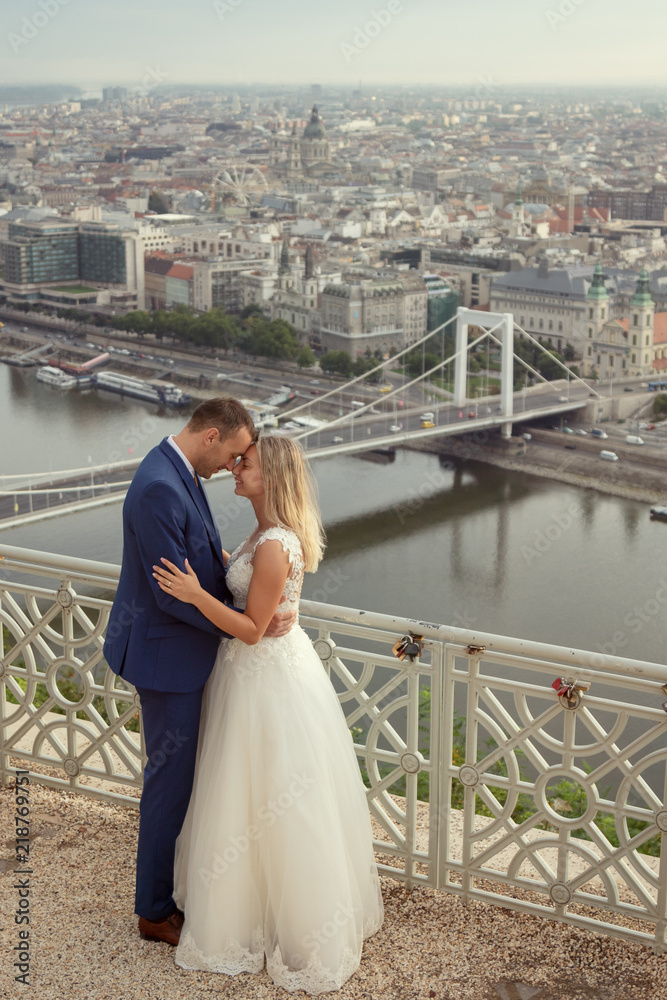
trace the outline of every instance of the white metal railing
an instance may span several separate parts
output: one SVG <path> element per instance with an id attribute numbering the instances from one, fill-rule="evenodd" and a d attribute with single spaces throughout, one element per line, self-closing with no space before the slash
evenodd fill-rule
<path id="1" fill-rule="evenodd" d="M 659 953 L 667 948 L 667 808 L 667 716 L 662 706 L 667 675 L 665 666 L 304 601 L 301 618 L 340 698 L 368 787 L 369 806 L 378 831 L 376 845 L 381 871 L 411 884 L 421 884 L 652 945 Z M 36 781 L 136 807 L 144 756 L 136 694 L 106 668 L 102 656 L 103 635 L 120 568 L 116 566 L 0 545 L 0 619 L 1 623 L 0 770 L 6 784 L 18 767 L 32 769 Z M 390 650 L 397 638 L 410 633 L 423 637 L 423 648 L 415 660 L 397 660 Z M 579 689 L 559 695 L 551 685 L 558 676 L 574 682 Z"/>

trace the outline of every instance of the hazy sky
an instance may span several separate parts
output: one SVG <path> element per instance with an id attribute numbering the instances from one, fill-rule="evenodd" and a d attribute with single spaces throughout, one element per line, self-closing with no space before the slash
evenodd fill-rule
<path id="1" fill-rule="evenodd" d="M 520 83 L 663 85 L 667 83 L 665 48 L 667 5 L 664 0 L 483 0 L 328 0 L 324 4 L 311 0 L 19 0 L 2 0 L 0 84 L 65 82 L 96 90 L 103 85 L 154 86 L 155 82 L 238 83 L 384 83 L 455 84 L 486 96 L 493 88 Z"/>

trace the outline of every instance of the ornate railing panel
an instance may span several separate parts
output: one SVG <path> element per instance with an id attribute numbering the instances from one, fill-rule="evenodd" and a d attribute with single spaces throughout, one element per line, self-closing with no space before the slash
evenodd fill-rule
<path id="1" fill-rule="evenodd" d="M 3 546 L 0 553 L 5 553 L 0 581 L 0 669 L 3 691 L 0 700 L 0 724 L 2 728 L 0 767 L 5 781 L 11 756 L 15 766 L 37 765 L 38 779 L 46 784 L 135 804 L 141 787 L 142 755 L 139 703 L 137 694 L 106 667 L 102 650 L 112 596 L 118 583 L 119 568 L 111 565 L 69 559 Z M 45 579 L 45 586 L 21 581 L 27 573 Z M 109 597 L 97 596 L 107 590 Z"/>
<path id="2" fill-rule="evenodd" d="M 355 743 L 355 747 L 367 785 L 370 811 L 385 835 L 376 842 L 382 871 L 405 880 L 409 884 L 417 881 L 436 886 L 437 838 L 442 807 L 440 799 L 439 763 L 441 686 L 444 646 L 431 642 L 413 662 L 407 657 L 400 662 L 391 652 L 394 642 L 406 629 L 404 620 L 392 628 L 377 627 L 376 616 L 364 615 L 353 622 L 332 618 L 345 610 L 303 601 L 300 623 L 313 635 L 314 645 L 327 670 L 338 695 Z M 418 835 L 419 799 L 428 803 L 428 837 Z M 435 761 L 431 755 L 430 746 L 435 747 Z"/>
<path id="3" fill-rule="evenodd" d="M 459 768 L 452 762 L 452 744 L 443 746 L 443 798 L 456 793 L 456 782 L 463 796 L 463 831 L 456 844 L 445 835 L 440 846 L 438 885 L 471 898 L 496 901 L 501 893 L 504 905 L 655 944 L 661 950 L 665 944 L 667 870 L 664 847 L 667 813 L 664 807 L 667 773 L 667 717 L 662 707 L 665 668 L 620 661 L 565 650 L 517 656 L 505 639 L 506 649 L 478 651 L 466 656 L 448 649 L 445 686 L 446 716 L 459 703 L 466 717 L 464 760 Z M 559 696 L 552 683 L 564 673 L 590 690 Z"/>
<path id="4" fill-rule="evenodd" d="M 410 884 L 421 883 L 473 898 L 647 943 L 664 951 L 667 922 L 667 808 L 667 716 L 662 706 L 667 667 L 303 601 L 301 618 L 335 687 L 353 736 L 378 834 L 376 844 L 381 870 Z M 119 567 L 0 546 L 0 672 L 1 780 L 10 781 L 16 767 L 29 768 L 45 784 L 136 805 L 144 759 L 138 703 L 134 692 L 105 667 L 101 647 Z M 423 645 L 400 662 L 391 652 L 396 639 L 409 634 L 423 636 Z"/>

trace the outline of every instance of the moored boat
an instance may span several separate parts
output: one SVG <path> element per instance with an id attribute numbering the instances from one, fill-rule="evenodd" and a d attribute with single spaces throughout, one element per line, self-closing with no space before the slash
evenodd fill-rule
<path id="1" fill-rule="evenodd" d="M 129 397 L 145 401 L 173 407 L 179 407 L 185 405 L 191 401 L 191 397 L 176 386 L 170 383 L 147 381 L 132 376 L 110 371 L 102 371 L 92 376 L 92 383 L 94 387 Z"/>
<path id="2" fill-rule="evenodd" d="M 37 380 L 51 386 L 66 390 L 73 388 L 77 385 L 77 381 L 76 377 L 69 375 L 55 367 L 48 366 L 39 369 L 36 375 Z"/>

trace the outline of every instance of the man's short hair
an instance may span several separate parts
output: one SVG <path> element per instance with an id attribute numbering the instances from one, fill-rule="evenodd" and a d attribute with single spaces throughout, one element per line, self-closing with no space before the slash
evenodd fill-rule
<path id="1" fill-rule="evenodd" d="M 219 435 L 221 441 L 233 436 L 240 430 L 246 428 L 254 441 L 258 435 L 253 420 L 247 409 L 237 400 L 231 397 L 218 397 L 201 403 L 194 410 L 187 426 L 190 431 L 196 433 L 214 427 L 218 429 Z"/>

